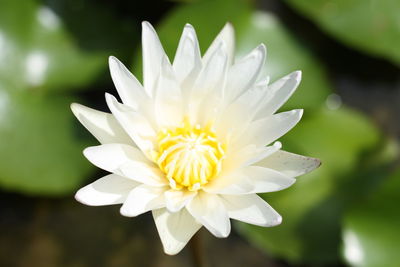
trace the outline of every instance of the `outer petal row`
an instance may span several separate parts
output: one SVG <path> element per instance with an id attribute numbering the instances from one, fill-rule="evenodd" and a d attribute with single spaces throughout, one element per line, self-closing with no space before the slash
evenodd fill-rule
<path id="1" fill-rule="evenodd" d="M 166 254 L 173 255 L 179 253 L 195 233 L 200 229 L 201 225 L 183 208 L 180 212 L 172 213 L 165 209 L 159 209 L 157 210 L 153 210 L 153 217 L 160 237 Z"/>
<path id="2" fill-rule="evenodd" d="M 282 78 L 271 84 L 268 88 L 268 92 L 263 99 L 259 108 L 257 109 L 259 110 L 256 116 L 256 119 L 263 118 L 269 116 L 277 111 L 289 98 L 294 92 L 297 88 L 300 82 L 301 78 L 301 71 L 296 71 Z"/>
<path id="3" fill-rule="evenodd" d="M 150 159 L 151 157 L 150 153 L 154 148 L 154 144 L 156 136 L 156 132 L 155 131 L 149 120 L 140 113 L 127 106 L 120 103 L 115 99 L 115 97 L 109 94 L 106 94 L 106 98 L 107 104 L 113 114 L 119 123 L 124 129 L 129 136 L 133 139 L 135 143 L 146 156 Z"/>
<path id="4" fill-rule="evenodd" d="M 192 200 L 186 207 L 189 212 L 194 218 L 208 229 L 211 233 L 217 237 L 226 237 L 229 235 L 231 228 L 229 217 L 225 207 L 218 195 L 205 193 L 207 192 L 200 191 Z"/>
<path id="5" fill-rule="evenodd" d="M 254 84 L 250 89 L 246 90 L 231 102 L 226 99 L 224 101 L 228 101 L 227 105 L 218 116 L 217 125 L 216 125 L 219 136 L 221 136 L 234 139 L 241 136 L 245 129 L 252 129 L 251 123 L 263 119 L 273 116 L 278 116 L 278 114 L 271 115 L 279 109 L 293 93 L 299 84 L 301 77 L 301 71 L 296 71 L 282 78 L 270 85 L 268 85 L 268 81 L 264 81 Z M 232 85 L 227 87 L 225 95 L 236 94 L 229 89 L 236 87 Z M 251 58 L 249 55 L 245 58 Z"/>
<path id="6" fill-rule="evenodd" d="M 249 125 L 249 129 L 236 140 L 232 145 L 235 149 L 237 146 L 241 147 L 249 144 L 253 144 L 257 146 L 262 146 L 267 145 L 276 140 L 285 134 L 290 130 L 298 123 L 301 118 L 303 113 L 303 109 L 297 109 L 272 115 L 265 118 L 254 121 Z"/>
<path id="7" fill-rule="evenodd" d="M 255 194 L 239 196 L 219 195 L 212 195 L 205 193 L 201 193 L 194 198 L 186 208 L 178 212 L 173 213 L 165 209 L 154 210 L 153 215 L 164 249 L 165 253 L 172 255 L 177 254 L 197 231 L 203 225 L 212 233 L 218 237 L 226 237 L 230 231 L 230 218 L 242 221 L 248 223 L 266 227 L 274 226 L 281 223 L 282 219 L 280 215 L 269 205 L 265 201 Z"/>
<path id="8" fill-rule="evenodd" d="M 109 57 L 109 65 L 110 71 L 114 84 L 123 103 L 131 107 L 136 110 L 146 105 L 150 105 L 150 99 L 147 95 L 139 81 L 135 77 L 118 59 L 114 57 Z"/>
<path id="9" fill-rule="evenodd" d="M 280 224 L 282 220 L 281 216 L 269 205 L 262 198 L 255 194 L 248 195 L 235 196 L 229 195 L 221 195 L 222 202 L 227 210 L 230 218 L 234 219 L 248 223 L 261 226 L 268 227 L 274 226 Z"/>
<path id="10" fill-rule="evenodd" d="M 217 194 L 235 195 L 272 192 L 282 190 L 292 185 L 295 181 L 295 179 L 287 176 L 275 170 L 258 166 L 246 166 L 232 172 L 224 174 L 219 177 L 207 185 L 204 190 L 210 193 Z"/>
<path id="11" fill-rule="evenodd" d="M 75 196 L 76 200 L 86 205 L 95 206 L 110 205 L 123 203 L 126 199 L 130 191 L 140 184 L 130 179 L 113 174 L 111 174 L 101 178 L 90 184 L 82 188 L 77 192 Z"/>
<path id="12" fill-rule="evenodd" d="M 88 131 L 92 133 L 95 138 L 102 144 L 115 143 L 122 143 L 134 145 L 132 140 L 126 133 L 112 114 L 95 110 L 76 103 L 71 104 L 71 109 L 77 118 L 85 127 Z"/>
<path id="13" fill-rule="evenodd" d="M 123 176 L 138 182 L 153 186 L 163 186 L 167 184 L 167 180 L 163 176 L 160 170 L 153 165 L 150 161 L 145 158 L 142 152 L 132 146 L 121 144 L 107 144 L 104 145 L 89 147 L 84 150 L 84 155 L 90 162 L 98 167 L 110 172 Z"/>
<path id="14" fill-rule="evenodd" d="M 288 176 L 292 177 L 296 177 L 310 172 L 320 166 L 321 162 L 319 159 L 303 156 L 281 150 L 267 157 L 256 163 L 255 165 L 273 169 L 278 171 Z"/>
<path id="15" fill-rule="evenodd" d="M 160 187 L 154 187 L 142 184 L 133 189 L 128 195 L 127 198 L 121 208 L 120 211 L 121 214 L 128 217 L 133 217 L 139 215 L 148 211 L 165 207 L 165 203 L 164 194 L 163 194 L 166 190 L 166 188 Z"/>

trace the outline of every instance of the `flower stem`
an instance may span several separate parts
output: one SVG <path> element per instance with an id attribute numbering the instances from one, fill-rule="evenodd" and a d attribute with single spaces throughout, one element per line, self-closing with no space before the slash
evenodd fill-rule
<path id="1" fill-rule="evenodd" d="M 189 243 L 189 245 L 191 253 L 193 265 L 193 267 L 206 267 L 202 253 L 201 242 L 200 234 L 198 231 L 192 238 Z"/>

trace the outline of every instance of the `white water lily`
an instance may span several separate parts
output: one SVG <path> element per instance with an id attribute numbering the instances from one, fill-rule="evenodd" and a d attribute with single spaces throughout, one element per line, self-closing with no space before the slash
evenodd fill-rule
<path id="1" fill-rule="evenodd" d="M 111 113 L 100 112 L 78 104 L 71 104 L 72 111 L 81 123 L 97 138 L 102 145 L 86 148 L 83 153 L 91 163 L 112 173 L 80 189 L 76 194 L 76 199 L 84 204 L 93 206 L 123 204 L 120 211 L 123 216 L 133 217 L 148 211 L 152 213 L 166 254 L 177 254 L 203 225 L 216 237 L 227 237 L 231 229 L 230 218 L 261 226 L 274 226 L 281 223 L 281 216 L 257 194 L 285 189 L 295 182 L 295 177 L 307 173 L 320 165 L 319 160 L 281 151 L 281 143 L 275 141 L 297 124 L 303 113 L 301 109 L 274 114 L 295 90 L 301 80 L 301 72 L 297 71 L 269 85 L 268 79 L 258 80 L 266 55 L 266 47 L 262 44 L 241 59 L 234 61 L 234 32 L 230 23 L 225 26 L 202 57 L 200 51 L 195 31 L 191 25 L 185 25 L 172 65 L 166 55 L 154 29 L 149 23 L 144 22 L 142 35 L 143 55 L 143 86 L 114 56 L 109 59 L 111 75 L 122 103 L 110 94 L 106 94 L 106 101 Z"/>

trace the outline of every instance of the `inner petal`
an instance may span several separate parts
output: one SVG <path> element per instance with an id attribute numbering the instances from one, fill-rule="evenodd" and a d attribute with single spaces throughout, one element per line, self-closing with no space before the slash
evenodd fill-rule
<path id="1" fill-rule="evenodd" d="M 210 181 L 220 173 L 225 152 L 224 144 L 218 141 L 214 130 L 210 124 L 204 127 L 197 125 L 192 125 L 188 119 L 185 119 L 181 126 L 177 127 L 162 129 L 158 134 L 158 151 L 154 155 L 154 160 L 165 174 L 170 183 L 170 186 L 174 189 L 186 189 L 190 191 L 195 191 L 199 189 Z"/>

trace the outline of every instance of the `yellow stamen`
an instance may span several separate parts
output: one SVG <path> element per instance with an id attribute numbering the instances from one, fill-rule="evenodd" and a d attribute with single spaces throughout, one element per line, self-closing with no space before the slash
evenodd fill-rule
<path id="1" fill-rule="evenodd" d="M 175 189 L 187 189 L 191 191 L 195 191 L 199 189 L 219 174 L 225 151 L 224 145 L 217 140 L 215 130 L 209 125 L 203 128 L 199 125 L 194 125 L 190 124 L 189 120 L 185 119 L 182 126 L 168 129 L 162 129 L 158 134 L 158 153 L 154 153 L 154 160 L 165 174 L 171 187 Z"/>

